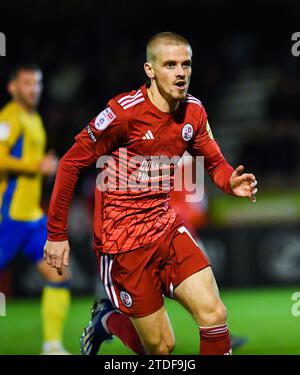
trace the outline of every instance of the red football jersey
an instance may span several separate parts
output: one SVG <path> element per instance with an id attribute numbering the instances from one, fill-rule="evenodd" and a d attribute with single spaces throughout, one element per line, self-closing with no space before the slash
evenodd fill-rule
<path id="1" fill-rule="evenodd" d="M 88 166 L 99 158 L 98 163 L 103 168 L 99 178 L 108 188 L 104 192 L 102 183 L 97 184 L 95 192 L 94 245 L 95 250 L 112 254 L 134 250 L 155 241 L 165 234 L 176 217 L 176 213 L 168 204 L 170 191 L 174 185 L 173 164 L 169 174 L 167 166 L 161 162 L 161 157 L 181 157 L 187 149 L 190 154 L 204 156 L 205 168 L 218 187 L 230 194 L 231 190 L 229 182 L 233 169 L 226 161 L 212 135 L 207 120 L 207 116 L 203 106 L 199 100 L 188 94 L 174 113 L 166 113 L 159 110 L 148 98 L 146 84 L 138 90 L 119 95 L 109 101 L 108 106 L 75 138 L 76 142 L 61 160 L 50 205 L 48 222 L 49 240 L 67 240 L 67 216 L 74 188 L 80 168 Z M 103 155 L 111 156 L 108 161 L 102 159 Z"/>

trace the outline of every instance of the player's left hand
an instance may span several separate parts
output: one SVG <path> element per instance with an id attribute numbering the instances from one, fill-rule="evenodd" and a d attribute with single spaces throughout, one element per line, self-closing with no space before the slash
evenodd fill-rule
<path id="1" fill-rule="evenodd" d="M 256 187 L 257 183 L 256 179 L 254 175 L 250 173 L 242 173 L 245 167 L 241 165 L 236 168 L 236 169 L 231 176 L 230 181 L 230 185 L 233 192 L 236 196 L 245 197 L 249 197 L 252 202 L 256 202 L 256 198 L 255 196 L 258 190 Z"/>

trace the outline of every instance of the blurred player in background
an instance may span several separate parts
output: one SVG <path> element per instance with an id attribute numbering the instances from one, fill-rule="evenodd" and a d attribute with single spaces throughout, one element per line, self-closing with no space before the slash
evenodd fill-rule
<path id="1" fill-rule="evenodd" d="M 96 354 L 102 342 L 114 335 L 137 354 L 171 354 L 175 345 L 175 338 L 164 303 L 164 295 L 173 298 L 186 308 L 197 323 L 201 339 L 199 353 L 226 355 L 232 353 L 225 306 L 221 300 L 209 262 L 176 213 L 168 204 L 170 191 L 174 183 L 174 163 L 169 165 L 172 174 L 165 176 L 163 162 L 158 160 L 162 154 L 169 159 L 188 150 L 194 156 L 203 156 L 206 170 L 216 185 L 226 193 L 255 200 L 256 180 L 253 174 L 243 173 L 243 166 L 234 169 L 227 163 L 211 133 L 204 108 L 200 101 L 187 93 L 191 75 L 192 51 L 189 42 L 178 34 L 168 32 L 155 35 L 148 43 L 145 71 L 151 83 L 131 92 L 121 94 L 110 100 L 107 107 L 76 137 L 76 141 L 60 161 L 49 209 L 48 236 L 44 251 L 44 257 L 50 265 L 58 270 L 69 262 L 69 248 L 67 228 L 67 218 L 74 190 L 80 171 L 94 163 L 100 156 L 109 156 L 111 161 L 108 165 L 112 179 L 111 187 L 107 191 L 103 191 L 100 184 L 96 190 L 94 226 L 94 249 L 98 257 L 100 275 L 110 299 L 95 305 L 91 322 L 81 339 L 81 350 L 83 354 Z M 132 157 L 142 157 L 141 165 L 132 166 Z M 152 189 L 151 178 L 159 183 Z"/>
<path id="2" fill-rule="evenodd" d="M 11 74 L 8 85 L 8 91 L 13 99 L 0 111 L 0 231 L 0 274 L 19 251 L 23 251 L 30 261 L 36 264 L 38 270 L 47 283 L 43 291 L 42 298 L 43 354 L 68 354 L 64 348 L 62 342 L 63 328 L 70 302 L 69 281 L 69 275 L 66 271 L 61 277 L 43 260 L 43 248 L 47 235 L 46 223 L 47 219 L 40 206 L 42 187 L 42 176 L 55 176 L 57 165 L 57 159 L 52 151 L 45 154 L 46 136 L 42 120 L 36 110 L 39 102 L 42 89 L 42 73 L 38 66 L 31 64 L 21 64 Z"/>

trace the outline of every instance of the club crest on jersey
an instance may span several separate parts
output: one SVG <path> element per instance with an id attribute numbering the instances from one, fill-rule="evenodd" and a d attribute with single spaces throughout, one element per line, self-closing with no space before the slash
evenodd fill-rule
<path id="1" fill-rule="evenodd" d="M 130 307 L 132 306 L 132 299 L 129 293 L 125 292 L 126 291 L 121 291 L 120 293 L 120 297 L 122 302 L 125 306 L 129 308 Z"/>
<path id="2" fill-rule="evenodd" d="M 97 117 L 95 121 L 95 128 L 98 130 L 104 130 L 116 117 L 115 113 L 114 113 L 110 107 L 108 107 L 100 113 Z"/>
<path id="3" fill-rule="evenodd" d="M 193 129 L 192 125 L 190 124 L 185 124 L 182 130 L 182 136 L 185 141 L 188 141 L 192 138 L 194 130 Z"/>

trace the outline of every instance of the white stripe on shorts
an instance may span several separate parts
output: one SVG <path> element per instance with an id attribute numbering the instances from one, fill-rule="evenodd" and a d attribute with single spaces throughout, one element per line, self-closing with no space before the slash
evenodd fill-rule
<path id="1" fill-rule="evenodd" d="M 108 256 L 106 255 L 102 256 L 104 257 L 105 266 L 104 267 L 104 279 L 103 281 L 106 292 L 109 299 L 113 302 L 111 296 L 108 284 Z"/>
<path id="2" fill-rule="evenodd" d="M 197 247 L 199 247 L 197 243 L 190 233 L 186 228 L 185 226 L 180 226 L 182 227 L 178 228 L 179 233 L 184 234 L 182 233 L 187 233 L 188 235 Z"/>
<path id="3" fill-rule="evenodd" d="M 101 255 L 100 258 L 100 278 L 103 283 L 103 263 L 102 265 L 103 261 L 103 255 Z"/>
<path id="4" fill-rule="evenodd" d="M 111 272 L 112 267 L 113 263 L 113 259 L 110 260 L 109 269 L 109 285 L 111 289 L 112 295 L 114 302 L 115 307 L 118 308 L 119 308 L 118 298 L 117 297 L 114 286 L 112 281 Z"/>

